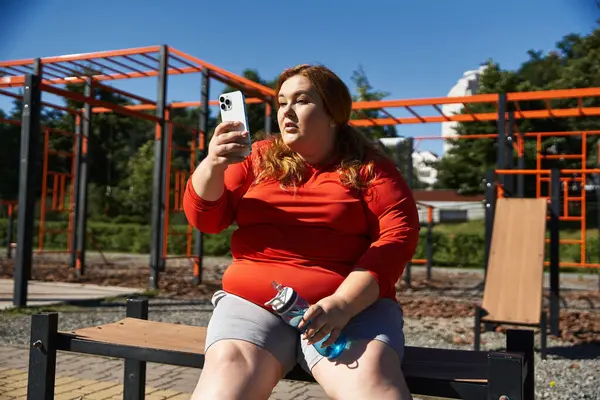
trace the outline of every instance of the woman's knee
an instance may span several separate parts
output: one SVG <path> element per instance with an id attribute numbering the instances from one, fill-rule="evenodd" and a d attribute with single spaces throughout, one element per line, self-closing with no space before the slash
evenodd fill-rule
<path id="1" fill-rule="evenodd" d="M 272 375 L 276 377 L 282 374 L 283 368 L 281 364 L 270 352 L 254 344 L 240 340 L 224 340 L 216 343 L 207 350 L 205 363 L 211 368 L 232 370 L 232 368 L 244 371 L 249 374 L 254 375 L 258 374 L 263 375 Z"/>
<path id="2" fill-rule="evenodd" d="M 401 368 L 401 364 L 397 354 L 391 347 L 377 340 L 356 342 L 346 355 L 335 362 L 323 359 L 313 367 L 313 374 L 331 398 L 339 400 L 369 398 L 403 400 L 411 399 Z"/>
<path id="3" fill-rule="evenodd" d="M 194 396 L 202 394 L 203 398 L 238 399 L 266 399 L 282 376 L 283 367 L 279 361 L 266 350 L 248 342 L 237 340 L 222 340 L 211 346 L 206 353 L 205 362 Z"/>

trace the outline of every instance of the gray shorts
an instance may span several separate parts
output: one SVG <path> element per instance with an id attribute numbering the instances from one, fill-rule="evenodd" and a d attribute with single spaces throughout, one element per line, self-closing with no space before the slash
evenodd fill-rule
<path id="1" fill-rule="evenodd" d="M 310 374 L 312 369 L 323 357 L 311 345 L 307 345 L 305 340 L 301 340 L 299 331 L 285 323 L 282 319 L 270 312 L 238 296 L 226 293 L 217 302 L 208 326 L 205 347 L 206 352 L 212 344 L 220 340 L 233 339 L 247 341 L 267 350 L 283 365 L 286 374 L 294 368 L 297 363 Z M 349 341 L 358 340 L 378 340 L 391 346 L 402 360 L 404 353 L 403 314 L 398 302 L 388 299 L 380 299 L 349 321 L 343 332 Z"/>

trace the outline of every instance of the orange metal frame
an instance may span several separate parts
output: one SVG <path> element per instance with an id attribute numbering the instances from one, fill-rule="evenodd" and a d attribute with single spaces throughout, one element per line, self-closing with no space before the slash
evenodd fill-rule
<path id="1" fill-rule="evenodd" d="M 42 189 L 40 207 L 40 218 L 38 236 L 38 253 L 50 251 L 44 249 L 45 234 L 53 234 L 67 233 L 67 252 L 72 252 L 74 248 L 73 243 L 71 243 L 71 233 L 74 228 L 73 211 L 72 205 L 74 196 L 75 157 L 76 135 L 73 133 L 57 129 L 49 128 L 44 128 L 44 135 L 43 171 L 42 180 Z M 68 212 L 68 226 L 67 230 L 48 230 L 45 226 L 46 213 L 48 210 L 47 198 L 50 193 L 52 197 L 50 207 L 50 211 L 57 212 Z M 63 151 L 58 151 L 50 148 L 50 133 L 72 137 L 73 141 L 72 146 L 72 151 L 67 152 Z M 71 169 L 69 173 L 58 172 L 48 170 L 48 164 L 50 155 L 55 155 L 61 157 L 71 158 Z M 52 188 L 48 191 L 48 178 L 52 179 Z M 67 179 L 69 188 L 68 199 L 65 195 L 67 187 Z M 65 252 L 63 251 L 51 251 L 54 252 Z"/>
<path id="2" fill-rule="evenodd" d="M 186 181 L 196 168 L 196 150 L 205 151 L 205 133 L 196 128 L 179 124 L 170 119 L 171 109 L 193 107 L 200 107 L 203 102 L 196 101 L 174 102 L 167 104 L 165 115 L 168 128 L 167 137 L 167 159 L 165 209 L 165 230 L 163 238 L 163 258 L 168 259 L 186 258 L 191 259 L 197 256 L 192 253 L 193 236 L 194 232 L 193 226 L 189 224 L 185 233 L 186 239 L 186 254 L 181 256 L 168 256 L 168 237 L 183 234 L 172 230 L 169 226 L 171 212 L 183 212 L 183 196 Z M 190 152 L 190 171 L 172 170 L 171 158 L 174 151 Z M 173 130 L 175 126 L 187 130 L 191 133 L 190 147 L 174 146 L 172 142 L 173 136 Z M 135 111 L 146 111 L 156 109 L 156 104 L 125 105 L 124 108 Z M 92 113 L 101 113 L 111 112 L 115 110 L 105 107 L 100 106 L 92 108 Z M 258 98 L 246 98 L 246 104 L 259 104 L 265 102 Z M 198 275 L 199 263 L 193 263 L 194 276 Z M 266 103 L 266 117 L 270 116 L 271 108 L 270 103 Z M 209 106 L 219 106 L 218 100 L 209 101 Z M 173 192 L 174 200 L 171 205 L 171 192 Z M 113 88 L 104 86 L 102 88 L 110 90 Z"/>
<path id="3" fill-rule="evenodd" d="M 516 139 L 513 143 L 513 147 L 519 157 L 524 151 L 526 138 L 536 138 L 536 170 L 495 170 L 498 175 L 506 174 L 515 175 L 524 174 L 536 176 L 536 197 L 542 197 L 541 182 L 550 182 L 550 170 L 542 170 L 542 160 L 556 158 L 581 160 L 581 169 L 561 169 L 561 182 L 577 181 L 582 183 L 581 196 L 571 197 L 566 184 L 563 190 L 564 201 L 560 221 L 579 221 L 581 225 L 581 238 L 576 240 L 568 239 L 559 240 L 560 244 L 580 244 L 580 262 L 561 262 L 560 267 L 600 268 L 600 263 L 588 263 L 586 256 L 586 197 L 585 184 L 588 175 L 600 173 L 600 169 L 587 169 L 587 137 L 600 135 L 600 130 L 571 132 L 531 132 L 523 133 L 515 132 Z M 483 94 L 470 96 L 406 100 L 367 101 L 353 103 L 353 110 L 360 112 L 366 110 L 378 110 L 388 116 L 388 118 L 369 118 L 352 120 L 351 125 L 358 127 L 380 126 L 406 124 L 456 122 L 497 121 L 500 97 L 496 94 Z M 514 110 L 513 115 L 515 120 L 599 116 L 600 107 L 584 107 L 586 100 L 600 97 L 600 88 L 587 88 L 528 92 L 506 93 L 506 105 L 512 103 Z M 572 136 L 582 136 L 581 154 L 555 155 L 542 155 L 542 139 L 549 137 Z M 441 106 L 445 104 L 463 104 L 465 114 L 451 115 L 444 115 Z M 452 140 L 494 139 L 498 134 L 471 134 L 452 137 Z M 473 113 L 468 105 L 486 103 L 497 112 Z M 407 118 L 395 117 L 385 108 L 404 108 L 415 116 Z M 559 108 L 551 101 L 573 99 L 577 101 L 577 107 Z M 545 105 L 533 110 L 522 110 L 521 101 L 537 101 Z M 440 115 L 421 115 L 413 108 L 427 106 L 436 110 Z M 580 203 L 580 215 L 569 215 L 569 202 Z M 440 136 L 422 136 L 413 138 L 417 143 L 422 140 L 446 140 Z M 498 197 L 504 196 L 503 187 L 498 185 Z M 415 260 L 418 264 L 424 260 Z M 563 176 L 574 174 L 578 176 Z"/>
<path id="4" fill-rule="evenodd" d="M 427 211 L 427 221 L 428 225 L 433 223 L 433 211 L 435 207 L 432 206 L 428 204 L 419 202 L 417 200 L 417 207 L 421 207 L 426 209 Z M 411 264 L 422 265 L 426 265 L 428 261 L 427 259 L 414 259 L 414 257 L 411 261 Z"/>
<path id="5" fill-rule="evenodd" d="M 16 200 L 1 200 L 0 198 L 0 205 L 5 205 L 7 208 L 7 215 L 9 219 L 13 216 L 17 209 L 18 203 Z M 7 239 L 7 252 L 9 259 L 11 256 L 11 248 L 15 246 L 14 238 L 9 242 Z"/>
<path id="6" fill-rule="evenodd" d="M 160 122 L 158 118 L 145 112 L 156 109 L 156 101 L 106 85 L 110 81 L 158 76 L 160 46 L 148 47 L 41 58 L 42 70 L 42 90 L 68 99 L 91 104 L 93 113 L 113 112 L 156 123 Z M 271 104 L 275 90 L 233 73 L 171 47 L 167 47 L 168 55 L 168 64 L 167 69 L 169 75 L 181 75 L 201 72 L 206 69 L 211 77 L 230 86 L 243 90 L 247 95 L 246 104 L 266 103 L 266 116 L 271 115 Z M 174 102 L 167 105 L 166 120 L 168 128 L 167 144 L 168 148 L 165 220 L 164 250 L 163 257 L 167 258 L 167 236 L 175 233 L 169 230 L 169 212 L 182 212 L 183 181 L 194 169 L 196 150 L 205 150 L 205 133 L 190 127 L 184 127 L 193 133 L 189 148 L 184 148 L 191 153 L 190 171 L 171 171 L 171 155 L 174 150 L 184 150 L 172 147 L 172 130 L 176 123 L 170 120 L 168 110 L 176 108 L 196 107 L 202 104 L 198 101 Z M 33 73 L 34 58 L 0 62 L 0 94 L 19 99 L 23 97 L 3 89 L 23 86 L 25 75 Z M 131 106 L 121 106 L 108 102 L 87 97 L 81 94 L 65 90 L 57 86 L 69 83 L 84 83 L 87 76 L 81 75 L 82 71 L 91 71 L 92 85 L 96 88 L 117 93 L 139 103 Z M 188 224 L 186 257 L 198 257 L 192 254 L 193 227 Z M 80 110 L 71 109 L 43 101 L 44 105 L 80 116 Z M 170 205 L 171 181 L 174 172 L 175 204 Z M 45 230 L 43 216 L 44 208 L 40 225 L 41 247 Z M 43 191 L 46 191 L 48 172 L 46 166 L 44 172 Z M 59 191 L 64 185 L 64 177 L 59 181 Z M 210 101 L 209 106 L 217 106 L 219 101 Z M 49 152 L 45 145 L 45 158 Z M 58 194 L 58 199 L 65 196 Z M 69 230 L 73 228 L 70 221 Z M 157 128 L 157 136 L 161 132 Z M 199 267 L 197 261 L 194 266 Z"/>
<path id="7" fill-rule="evenodd" d="M 72 203 L 71 199 L 74 197 L 74 187 L 73 182 L 74 176 L 75 160 L 74 156 L 76 140 L 76 135 L 74 133 L 54 128 L 42 127 L 44 134 L 42 186 L 40 206 L 40 216 L 38 234 L 38 250 L 35 252 L 39 254 L 44 252 L 61 253 L 74 251 L 74 247 L 71 241 L 71 232 L 74 227 Z M 67 230 L 48 230 L 45 226 L 46 215 L 48 211 L 59 212 L 66 212 L 69 214 Z M 46 235 L 50 233 L 67 233 L 67 251 L 56 250 L 52 251 L 44 250 L 44 243 Z M 50 142 L 49 138 L 51 134 L 55 134 L 73 137 L 73 148 L 72 152 L 67 152 L 55 150 L 50 148 Z M 71 171 L 67 173 L 48 170 L 48 164 L 50 155 L 71 158 Z M 18 126 L 21 126 L 21 121 L 8 120 L 0 118 L 0 123 L 5 123 Z M 2 201 L 1 203 L 12 204 L 16 205 L 16 201 Z M 51 185 L 51 189 L 48 189 L 48 178 L 52 178 Z M 50 207 L 48 207 L 48 195 L 52 195 Z M 67 185 L 69 186 L 69 190 L 68 199 L 66 195 Z M 77 121 L 80 116 L 76 116 Z"/>
<path id="8" fill-rule="evenodd" d="M 161 46 L 148 47 L 41 58 L 42 68 L 42 90 L 71 99 L 91 104 L 94 112 L 114 112 L 158 123 L 158 118 L 142 111 L 155 109 L 154 101 L 103 85 L 101 87 L 128 96 L 142 104 L 130 106 L 122 106 L 90 98 L 58 88 L 57 85 L 69 83 L 83 83 L 86 77 L 81 75 L 81 70 L 93 71 L 92 80 L 96 86 L 99 82 L 158 76 L 158 56 Z M 499 96 L 495 94 L 482 94 L 464 97 L 448 97 L 419 99 L 354 102 L 352 108 L 360 114 L 365 110 L 380 110 L 387 118 L 352 119 L 351 125 L 360 127 L 426 123 L 496 121 L 498 117 Z M 514 108 L 514 120 L 596 116 L 600 116 L 600 107 L 584 107 L 587 98 L 600 97 L 600 88 L 589 88 L 513 93 L 506 94 L 506 102 Z M 168 75 L 179 75 L 202 72 L 206 68 L 211 77 L 231 86 L 239 88 L 249 94 L 248 103 L 266 103 L 268 116 L 271 111 L 270 105 L 275 95 L 274 90 L 168 46 Z M 0 93 L 15 97 L 1 88 L 23 87 L 25 74 L 32 73 L 33 59 L 0 62 L 0 65 Z M 558 136 L 565 132 L 547 132 L 543 133 L 527 133 L 517 136 L 517 152 L 522 151 L 524 138 L 530 136 L 536 137 L 540 148 L 542 136 Z M 462 104 L 466 112 L 458 115 L 445 115 L 440 107 L 445 104 Z M 537 170 L 520 171 L 516 170 L 507 173 L 535 174 L 538 178 L 537 192 L 540 196 L 540 182 L 545 181 L 547 172 L 542 170 L 538 166 Z M 175 181 L 176 203 L 173 211 L 180 211 L 179 194 L 182 192 L 180 171 L 176 171 Z M 488 104 L 494 112 L 473 113 L 469 107 L 474 104 Z M 397 117 L 388 112 L 388 108 L 402 108 L 411 113 L 413 117 Z M 585 153 L 582 148 L 582 170 L 577 170 L 584 182 L 586 174 L 595 173 L 593 169 L 586 169 Z M 552 102 L 565 99 L 576 99 L 577 107 L 560 107 Z M 544 104 L 536 109 L 523 110 L 520 102 L 536 101 Z M 458 136 L 457 139 L 472 139 L 495 138 L 495 134 Z M 197 145 L 201 150 L 204 145 L 204 132 L 200 132 L 197 143 L 192 140 L 191 154 Z M 199 106 L 199 102 L 171 103 L 168 108 Z M 416 112 L 416 107 L 430 107 L 438 112 L 434 115 Z M 580 201 L 585 212 L 585 193 L 580 199 L 569 197 L 569 201 Z M 431 137 L 416 137 L 416 141 L 434 139 Z M 585 213 L 583 213 L 581 226 L 585 226 Z M 44 103 L 44 105 L 60 108 L 56 105 Z M 171 133 L 173 122 L 168 121 Z M 597 134 L 597 132 L 586 132 L 585 135 Z M 78 112 L 61 107 L 68 112 Z M 171 134 L 169 133 L 169 146 L 171 146 Z M 563 218 L 575 218 L 566 214 Z M 585 247 L 585 236 L 581 244 Z M 563 170 L 565 174 L 573 171 Z"/>
<path id="9" fill-rule="evenodd" d="M 369 118 L 352 120 L 351 124 L 358 127 L 379 126 L 409 124 L 457 122 L 496 121 L 498 117 L 498 108 L 499 98 L 498 94 L 480 94 L 463 97 L 448 97 L 402 100 L 391 100 L 354 102 L 352 108 L 359 113 L 364 110 L 378 110 L 388 116 L 387 118 Z M 600 88 L 553 90 L 529 92 L 522 92 L 506 93 L 506 99 L 507 105 L 513 104 L 515 110 L 514 115 L 515 119 L 537 119 L 594 116 L 600 115 L 600 107 L 583 107 L 585 100 L 594 97 L 600 97 Z M 440 107 L 447 104 L 463 104 L 465 114 L 445 115 Z M 570 108 L 560 108 L 552 104 L 553 100 L 576 99 L 578 106 Z M 525 101 L 541 101 L 545 106 L 534 110 L 522 110 L 520 102 Z M 469 106 L 475 104 L 486 104 L 497 111 L 496 112 L 476 113 L 472 112 Z M 402 108 L 411 113 L 415 117 L 394 117 L 386 108 Z M 439 115 L 422 115 L 416 111 L 414 107 L 427 107 L 435 109 Z"/>
<path id="10" fill-rule="evenodd" d="M 158 69 L 160 46 L 150 46 L 138 48 L 67 55 L 62 56 L 41 58 L 43 79 L 42 83 L 46 85 L 57 85 L 71 83 L 83 83 L 86 77 L 80 74 L 83 69 L 93 72 L 92 79 L 97 82 L 149 77 L 156 77 L 160 73 Z M 210 73 L 211 77 L 231 86 L 240 88 L 248 93 L 252 93 L 267 100 L 273 99 L 275 90 L 235 74 L 169 46 L 168 51 L 169 64 L 167 68 L 169 75 L 179 75 L 202 72 L 205 67 Z M 4 74 L 0 79 L 0 87 L 23 87 L 25 75 L 33 72 L 34 58 L 26 59 L 0 62 L 0 68 Z M 88 66 L 81 63 L 87 62 Z"/>

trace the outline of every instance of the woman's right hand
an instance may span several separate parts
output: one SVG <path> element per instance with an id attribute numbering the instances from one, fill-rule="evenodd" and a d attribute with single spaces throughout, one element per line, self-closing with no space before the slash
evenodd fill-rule
<path id="1" fill-rule="evenodd" d="M 243 124 L 239 122 L 222 122 L 217 126 L 209 144 L 207 158 L 210 158 L 212 166 L 220 166 L 225 168 L 229 165 L 243 161 L 249 153 L 249 149 L 250 143 L 248 139 L 249 132 L 241 130 Z"/>

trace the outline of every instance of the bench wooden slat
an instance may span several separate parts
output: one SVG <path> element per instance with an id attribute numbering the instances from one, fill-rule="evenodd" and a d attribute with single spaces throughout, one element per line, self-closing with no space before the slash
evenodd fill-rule
<path id="1" fill-rule="evenodd" d="M 204 347 L 206 336 L 206 327 L 182 325 L 145 320 L 134 318 L 126 318 L 113 323 L 83 328 L 72 331 L 60 331 L 60 335 L 79 340 L 116 345 L 161 350 L 191 354 L 204 354 Z M 403 367 L 406 376 L 459 382 L 482 383 L 487 382 L 487 354 L 468 351 L 413 348 L 407 345 Z"/>
<path id="2" fill-rule="evenodd" d="M 92 341 L 156 349 L 203 354 L 206 337 L 206 327 L 180 325 L 155 321 L 151 321 L 134 318 L 125 318 L 114 323 L 78 329 L 73 331 L 58 332 L 61 334 Z"/>

